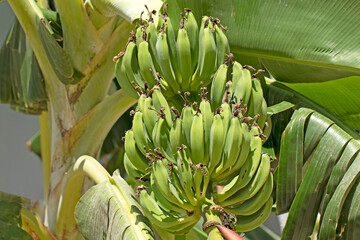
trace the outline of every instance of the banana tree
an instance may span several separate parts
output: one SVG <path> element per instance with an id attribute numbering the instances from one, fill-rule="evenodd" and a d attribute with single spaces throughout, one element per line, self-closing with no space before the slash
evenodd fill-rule
<path id="1" fill-rule="evenodd" d="M 127 111 L 137 103 L 138 97 L 132 86 L 122 81 L 127 72 L 137 70 L 124 63 L 130 45 L 141 44 L 132 40 L 140 30 L 129 37 L 129 32 L 143 24 L 142 16 L 149 22 L 161 23 L 164 18 L 170 18 L 178 38 L 184 23 L 181 13 L 190 8 L 199 26 L 210 23 L 201 16 L 212 16 L 220 19 L 233 57 L 225 62 L 237 61 L 244 65 L 265 69 L 265 78 L 259 78 L 267 105 L 267 116 L 272 124 L 271 133 L 261 150 L 273 159 L 274 185 L 272 196 L 273 210 L 276 214 L 289 213 L 281 239 L 305 239 L 309 237 L 324 239 L 355 239 L 360 228 L 357 224 L 360 214 L 357 210 L 359 178 L 359 105 L 358 83 L 360 70 L 357 43 L 359 33 L 353 30 L 360 22 L 358 11 L 360 5 L 357 1 L 303 2 L 285 1 L 170 1 L 160 17 L 151 10 L 160 11 L 162 1 L 84 1 L 8 0 L 17 18 L 1 51 L 1 101 L 24 113 L 39 114 L 40 132 L 34 137 L 33 146 L 42 159 L 44 174 L 45 207 L 31 205 L 27 199 L 0 193 L 0 207 L 8 212 L 0 220 L 6 228 L 1 229 L 5 237 L 18 236 L 22 238 L 59 239 L 80 239 L 123 238 L 128 239 L 181 238 L 162 230 L 147 211 L 145 198 L 146 186 L 138 192 L 140 204 L 133 187 L 137 184 L 132 177 L 125 181 L 126 176 L 137 175 L 129 172 L 129 158 L 133 159 L 121 140 L 127 130 L 134 127 Z M 160 62 L 163 80 L 154 74 L 161 83 L 162 92 L 172 106 L 176 106 L 181 112 L 180 97 L 166 93 L 168 88 L 174 92 L 176 84 L 170 84 L 185 76 L 165 77 L 166 70 Z M 230 215 L 218 217 L 219 209 L 210 206 L 210 210 L 202 212 L 204 219 L 231 223 Z M 257 239 L 277 239 L 267 228 L 261 228 L 246 234 L 244 238 Z M 192 224 L 185 238 L 204 239 L 207 235 Z M 199 77 L 203 81 L 219 75 L 212 72 L 199 70 Z M 221 237 L 220 231 L 208 222 L 210 231 L 206 230 L 210 237 Z M 215 96 L 215 79 L 207 83 L 211 96 Z M 122 89 L 114 79 L 116 54 L 118 59 L 117 77 Z M 230 181 L 223 170 L 215 179 Z M 154 105 L 152 113 L 163 115 L 163 110 Z M 200 216 L 187 209 L 188 215 L 198 221 Z M 159 31 L 168 34 L 165 25 L 158 24 Z M 156 161 L 152 167 L 162 169 L 160 161 Z M 147 87 L 134 79 L 138 89 Z M 211 101 L 219 103 L 224 99 L 213 97 Z M 189 150 L 179 149 L 182 160 L 187 157 L 181 153 Z M 195 147 L 184 138 L 183 143 Z M 136 110 L 141 109 L 141 97 Z M 172 121 L 164 118 L 163 125 Z M 217 60 L 219 68 L 224 59 Z M 202 195 L 201 190 L 196 189 L 197 195 Z M 236 75 L 234 63 L 232 76 Z M 125 145 L 130 133 L 125 136 Z M 196 170 L 201 175 L 202 167 Z M 155 86 L 154 95 L 159 94 Z M 229 87 L 231 93 L 237 91 Z"/>

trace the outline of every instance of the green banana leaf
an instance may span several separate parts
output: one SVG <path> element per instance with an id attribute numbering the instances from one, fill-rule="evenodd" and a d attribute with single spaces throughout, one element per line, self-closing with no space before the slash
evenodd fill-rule
<path id="1" fill-rule="evenodd" d="M 0 230 L 2 239 L 22 239 L 27 240 L 27 239 L 31 240 L 32 238 L 28 233 L 21 229 L 22 221 L 20 213 L 24 199 L 20 197 L 2 192 L 0 190 Z"/>
<path id="2" fill-rule="evenodd" d="M 147 219 L 144 217 L 139 204 L 136 200 L 134 191 L 130 187 L 121 177 L 117 171 L 115 171 L 112 177 L 112 181 L 106 181 L 91 188 L 82 196 L 77 205 L 75 211 L 75 217 L 79 228 L 85 239 L 92 239 L 96 240 L 101 239 L 154 239 L 155 236 Z"/>
<path id="3" fill-rule="evenodd" d="M 342 1 L 315 1 L 309 0 L 299 1 L 249 0 L 235 1 L 227 0 L 223 1 L 189 0 L 168 0 L 168 11 L 171 17 L 175 19 L 172 23 L 179 23 L 179 14 L 185 7 L 192 9 L 198 20 L 205 15 L 219 18 L 224 26 L 228 29 L 226 33 L 235 59 L 244 64 L 254 64 L 254 68 L 264 67 L 271 73 L 273 77 L 330 111 L 353 128 L 359 130 L 360 115 L 360 98 L 358 83 L 360 72 L 359 49 L 358 40 L 360 36 L 360 31 L 353 31 L 360 28 L 360 16 L 358 12 L 360 2 L 356 0 Z"/>
<path id="4" fill-rule="evenodd" d="M 0 72 L 0 103 L 10 103 L 11 108 L 24 113 L 35 114 L 39 114 L 47 108 L 46 103 L 47 99 L 43 77 L 31 47 L 18 21 L 15 20 L 1 49 L 0 58 L 1 67 Z"/>

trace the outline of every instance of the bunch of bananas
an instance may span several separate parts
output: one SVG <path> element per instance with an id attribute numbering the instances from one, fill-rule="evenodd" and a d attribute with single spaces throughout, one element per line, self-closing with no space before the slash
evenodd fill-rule
<path id="1" fill-rule="evenodd" d="M 202 100 L 199 104 L 195 102 L 191 105 L 187 98 L 190 93 L 186 92 L 182 97 L 185 102 L 185 107 L 180 112 L 169 105 L 159 86 L 155 86 L 152 90 L 141 93 L 136 111 L 134 111 L 133 127 L 125 135 L 125 155 L 124 160 L 125 168 L 129 176 L 142 180 L 144 184 L 139 187 L 139 199 L 147 217 L 151 220 L 154 225 L 173 234 L 183 234 L 196 224 L 201 216 L 202 207 L 205 202 L 209 202 L 210 197 L 215 203 L 223 206 L 226 212 L 234 214 L 242 221 L 241 225 L 237 224 L 237 231 L 247 231 L 259 225 L 267 218 L 271 211 L 272 201 L 270 195 L 272 191 L 272 173 L 270 173 L 270 160 L 268 155 L 261 155 L 262 140 L 263 134 L 255 119 L 245 116 L 246 109 L 240 102 L 236 103 L 232 98 L 225 100 L 213 112 L 211 103 L 207 99 L 206 87 L 202 88 Z M 213 192 L 214 186 L 227 183 L 221 192 Z M 213 188 L 209 188 L 210 182 Z M 230 94 L 225 92 L 224 96 Z"/>
<path id="2" fill-rule="evenodd" d="M 146 24 L 141 20 L 136 32 L 131 34 L 125 50 L 115 57 L 116 62 L 116 77 L 121 87 L 134 98 L 139 98 L 136 88 L 145 89 L 145 81 L 151 89 L 158 80 L 161 84 L 162 93 L 170 100 L 173 96 L 175 103 L 178 91 L 184 92 L 186 91 L 197 92 L 202 81 L 205 87 L 210 84 L 213 76 L 216 70 L 223 62 L 226 54 L 230 53 L 228 40 L 223 31 L 223 28 L 218 19 L 214 19 L 210 17 L 203 17 L 200 28 L 197 23 L 193 14 L 189 9 L 185 9 L 185 13 L 182 16 L 179 29 L 175 31 L 171 21 L 166 11 L 167 4 L 164 4 L 163 13 L 159 18 L 157 26 L 154 22 L 152 16 L 153 13 L 149 12 L 149 18 Z"/>
<path id="3" fill-rule="evenodd" d="M 163 13 L 156 27 L 153 21 L 151 12 L 146 26 L 143 21 L 129 40 L 125 51 L 117 55 L 116 75 L 121 87 L 134 97 L 139 98 L 138 104 L 133 114 L 133 127 L 125 135 L 125 148 L 124 165 L 129 176 L 139 180 L 141 185 L 137 187 L 139 199 L 145 214 L 156 228 L 175 234 L 186 234 L 211 207 L 210 217 L 217 212 L 219 216 L 208 222 L 205 218 L 205 230 L 219 224 L 214 219 L 220 219 L 222 224 L 232 227 L 241 232 L 252 230 L 264 222 L 271 212 L 273 200 L 271 196 L 273 188 L 273 176 L 270 170 L 270 157 L 262 152 L 262 145 L 271 132 L 271 119 L 267 117 L 267 106 L 259 80 L 256 76 L 260 71 L 252 74 L 253 68 L 233 61 L 228 42 L 219 20 L 211 17 L 202 17 L 200 31 L 191 10 L 184 10 L 178 32 L 174 31 L 164 5 Z M 210 91 L 206 92 L 209 85 Z"/>

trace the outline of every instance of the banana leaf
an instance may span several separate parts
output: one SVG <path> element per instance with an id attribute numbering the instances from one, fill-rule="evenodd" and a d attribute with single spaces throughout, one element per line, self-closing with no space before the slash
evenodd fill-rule
<path id="1" fill-rule="evenodd" d="M 0 81 L 1 85 L 0 92 L 0 98 L 2 103 L 10 103 L 11 108 L 24 113 L 35 114 L 40 114 L 42 110 L 46 110 L 47 99 L 43 77 L 30 45 L 18 21 L 15 20 L 6 40 L 1 50 L 0 59 L 1 64 Z"/>
<path id="2" fill-rule="evenodd" d="M 81 232 L 85 239 L 92 239 L 96 240 L 101 239 L 154 239 L 155 236 L 148 221 L 143 215 L 141 208 L 135 197 L 135 193 L 125 181 L 121 177 L 117 171 L 112 175 L 112 181 L 106 181 L 95 186 L 90 189 L 82 196 L 77 205 L 75 211 L 75 217 Z"/>
<path id="3" fill-rule="evenodd" d="M 28 233 L 21 229 L 22 223 L 22 219 L 20 214 L 22 206 L 24 200 L 20 197 L 13 195 L 7 194 L 0 191 L 0 227 L 1 237 L 4 239 L 22 239 L 27 240 L 27 239 L 31 240 L 32 238 Z"/>

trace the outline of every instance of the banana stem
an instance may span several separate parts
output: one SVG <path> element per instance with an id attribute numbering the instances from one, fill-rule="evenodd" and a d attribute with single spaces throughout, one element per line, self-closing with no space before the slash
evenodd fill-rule
<path id="1" fill-rule="evenodd" d="M 44 195 L 45 203 L 47 203 L 48 194 L 50 177 L 51 171 L 51 137 L 49 129 L 48 119 L 48 115 L 46 111 L 43 111 L 41 115 L 39 117 L 40 133 L 41 155 L 43 167 Z"/>
<path id="2" fill-rule="evenodd" d="M 87 176 L 97 184 L 101 183 L 105 181 L 111 180 L 111 176 L 109 174 L 97 160 L 89 156 L 80 156 L 74 164 L 70 170 L 67 174 L 66 181 L 62 193 L 61 202 L 59 205 L 59 209 L 57 219 L 56 234 L 62 238 L 69 239 L 76 239 L 80 237 L 79 233 L 76 227 L 76 222 L 74 217 L 75 207 L 82 194 L 81 189 L 83 185 L 84 176 Z"/>

